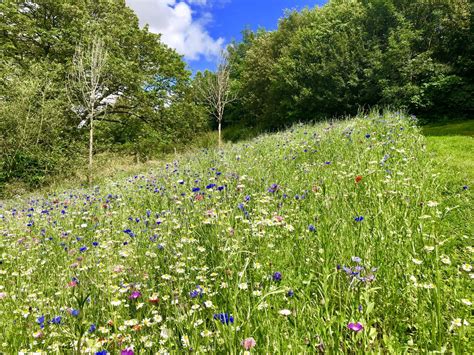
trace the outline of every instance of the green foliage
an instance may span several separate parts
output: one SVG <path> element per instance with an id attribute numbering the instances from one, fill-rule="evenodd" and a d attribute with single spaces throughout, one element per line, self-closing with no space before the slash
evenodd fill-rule
<path id="1" fill-rule="evenodd" d="M 202 109 L 194 102 L 190 85 L 190 73 L 180 55 L 160 42 L 160 36 L 149 32 L 148 27 L 140 28 L 138 18 L 123 0 L 37 0 L 31 1 L 8 0 L 0 2 L 0 28 L 1 72 L 3 79 L 0 88 L 0 145 L 5 153 L 1 158 L 1 182 L 19 179 L 34 187 L 48 181 L 48 176 L 67 173 L 71 163 L 79 163 L 87 143 L 87 110 L 77 98 L 80 89 L 70 78 L 73 71 L 72 59 L 77 47 L 87 48 L 97 36 L 103 41 L 108 55 L 95 112 L 99 112 L 96 118 L 98 143 L 95 147 L 95 152 L 118 151 L 145 159 L 170 149 L 173 145 L 185 143 L 194 134 L 207 129 Z M 81 120 L 86 123 L 82 129 L 77 128 Z"/>
<path id="2" fill-rule="evenodd" d="M 321 8 L 307 9 L 300 12 L 290 12 L 280 20 L 278 29 L 272 32 L 258 31 L 254 33 L 246 31 L 242 42 L 233 45 L 230 50 L 230 59 L 233 67 L 232 76 L 241 99 L 231 107 L 227 115 L 231 121 L 270 127 L 286 126 L 296 121 L 304 121 L 356 113 L 359 109 L 380 105 L 389 105 L 421 114 L 448 113 L 466 114 L 472 113 L 474 104 L 473 63 L 473 4 L 467 0 L 447 1 L 403 1 L 381 0 L 347 1 L 333 0 Z"/>

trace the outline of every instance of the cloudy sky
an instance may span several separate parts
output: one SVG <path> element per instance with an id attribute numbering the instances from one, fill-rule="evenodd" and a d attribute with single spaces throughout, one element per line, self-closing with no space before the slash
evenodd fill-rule
<path id="1" fill-rule="evenodd" d="M 278 18 L 282 16 L 285 9 L 292 8 L 300 9 L 306 6 L 312 7 L 324 4 L 326 0 L 126 0 L 127 4 L 136 12 L 142 25 L 148 24 L 152 32 L 161 33 L 163 41 L 183 55 L 190 68 L 194 71 L 214 68 L 216 57 L 221 49 L 233 39 L 240 39 L 240 33 L 246 26 L 254 30 L 260 26 L 270 30 L 276 28 Z"/>

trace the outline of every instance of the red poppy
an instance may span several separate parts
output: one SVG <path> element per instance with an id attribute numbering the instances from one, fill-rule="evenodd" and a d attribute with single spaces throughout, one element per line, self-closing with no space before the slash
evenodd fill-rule
<path id="1" fill-rule="evenodd" d="M 355 178 L 355 183 L 359 183 L 362 179 L 363 177 L 361 175 L 357 175 Z"/>

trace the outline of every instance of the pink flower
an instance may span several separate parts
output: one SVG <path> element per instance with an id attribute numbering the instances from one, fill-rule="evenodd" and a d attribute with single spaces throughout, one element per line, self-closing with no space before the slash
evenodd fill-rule
<path id="1" fill-rule="evenodd" d="M 121 351 L 121 355 L 134 355 L 134 353 L 133 349 L 125 349 Z"/>
<path id="2" fill-rule="evenodd" d="M 256 346 L 256 342 L 254 338 L 250 337 L 245 339 L 241 342 L 242 347 L 246 350 L 249 350 Z"/>
<path id="3" fill-rule="evenodd" d="M 141 295 L 142 294 L 138 291 L 133 291 L 129 297 L 129 299 L 134 299 L 132 300 L 139 298 Z"/>
<path id="4" fill-rule="evenodd" d="M 359 332 L 363 330 L 364 327 L 363 326 L 361 323 L 357 322 L 358 323 L 349 323 L 347 326 L 347 328 L 355 332 Z"/>

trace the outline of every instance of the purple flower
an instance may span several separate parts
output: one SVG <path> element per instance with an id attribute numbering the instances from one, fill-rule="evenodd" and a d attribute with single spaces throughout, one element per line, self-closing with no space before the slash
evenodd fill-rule
<path id="1" fill-rule="evenodd" d="M 362 331 L 364 327 L 363 326 L 361 323 L 357 322 L 358 323 L 349 323 L 347 326 L 347 328 L 357 333 L 358 332 Z"/>
<path id="2" fill-rule="evenodd" d="M 134 353 L 133 349 L 125 349 L 121 351 L 121 355 L 134 355 Z"/>
<path id="3" fill-rule="evenodd" d="M 92 333 L 96 330 L 96 326 L 95 324 L 91 324 L 91 326 L 90 326 L 88 331 L 90 332 L 88 333 Z"/>
<path id="4" fill-rule="evenodd" d="M 274 281 L 278 282 L 281 281 L 282 277 L 282 274 L 280 272 L 276 272 L 272 275 L 274 276 L 272 277 Z"/>
<path id="5" fill-rule="evenodd" d="M 136 299 L 140 297 L 141 295 L 142 294 L 138 291 L 137 290 L 133 291 L 129 297 L 129 299 L 135 300 Z"/>
<path id="6" fill-rule="evenodd" d="M 354 256 L 351 258 L 353 262 L 360 263 L 362 260 L 360 257 Z"/>

